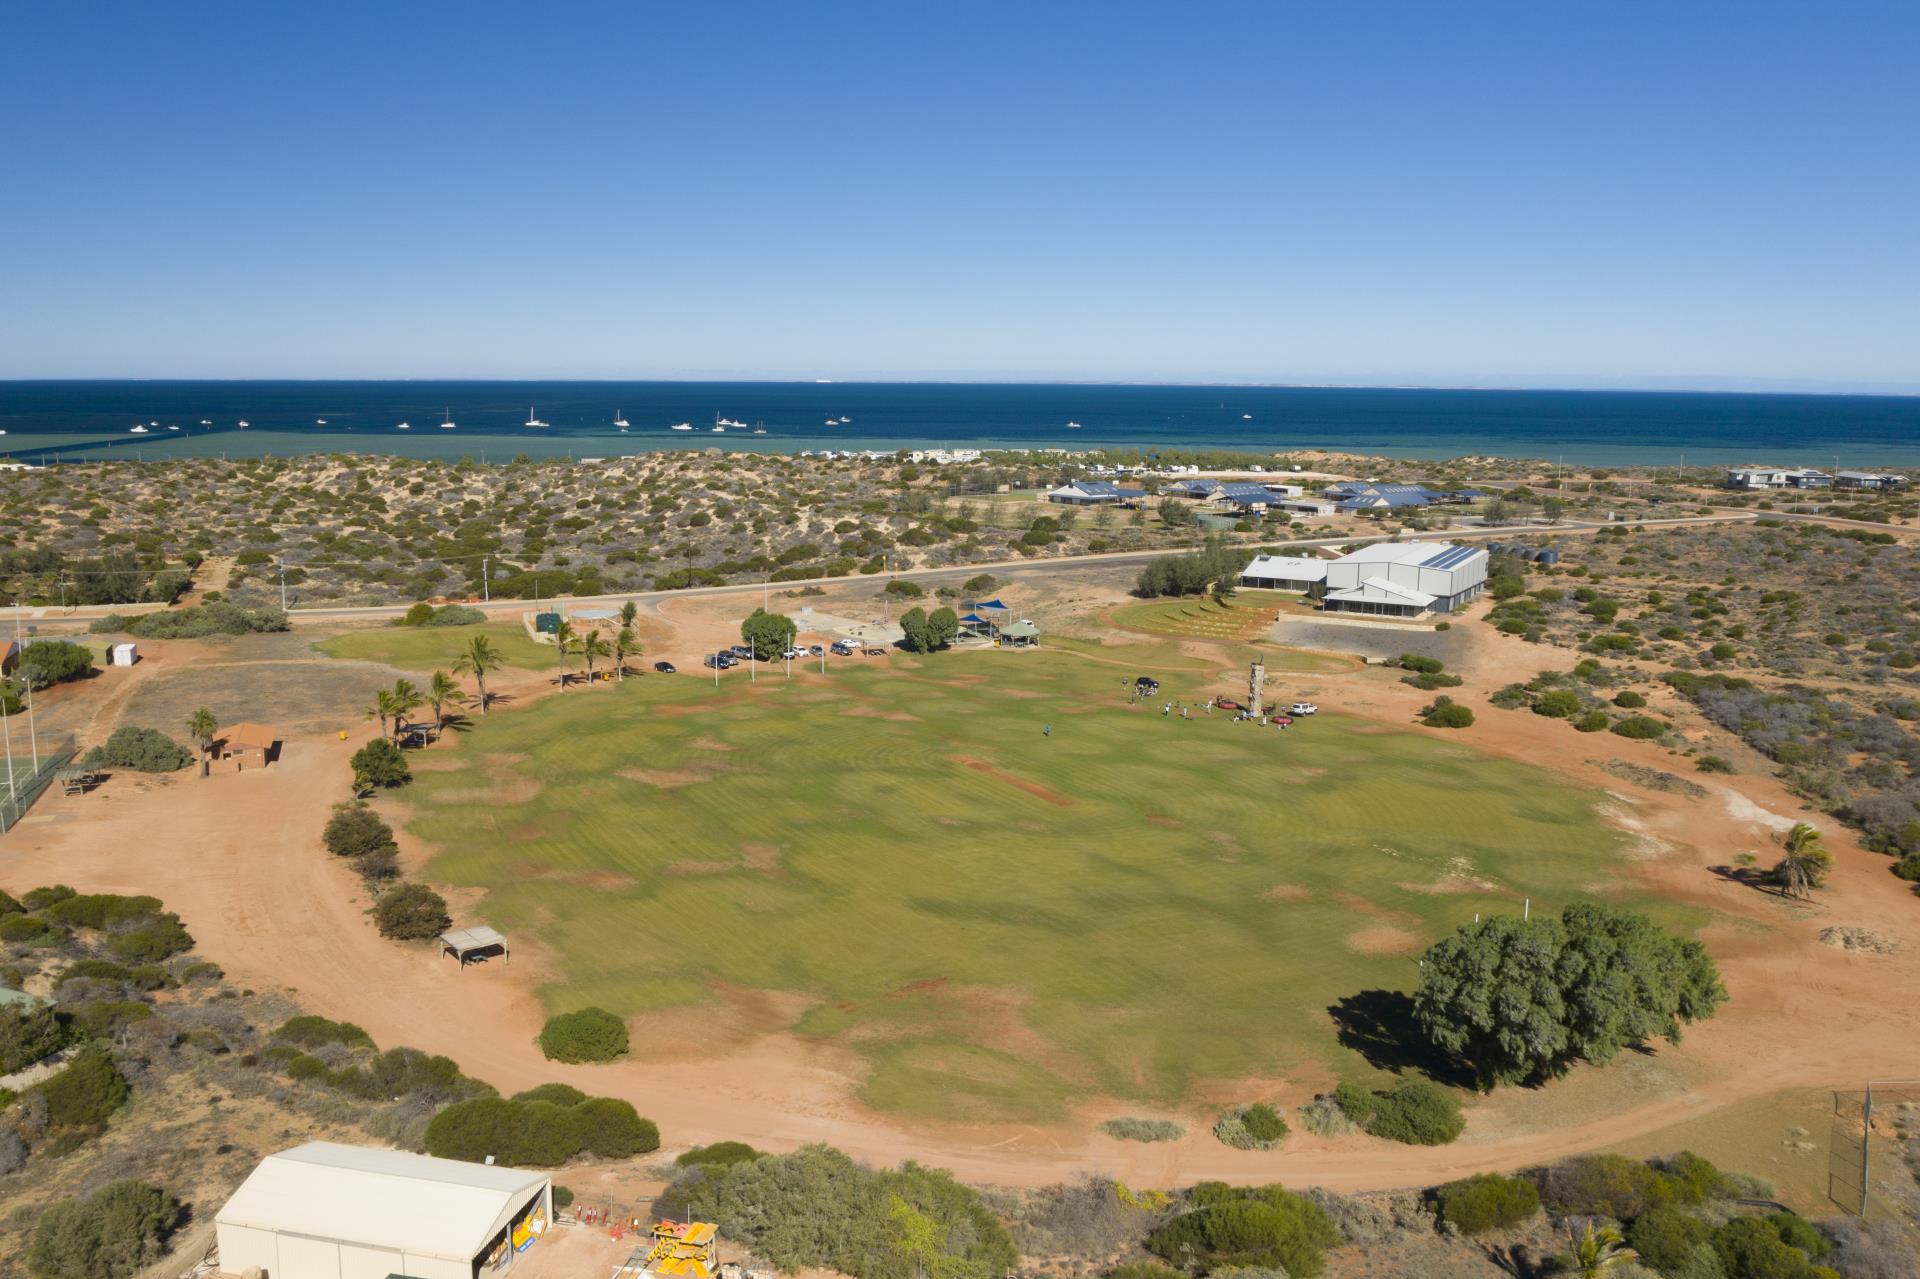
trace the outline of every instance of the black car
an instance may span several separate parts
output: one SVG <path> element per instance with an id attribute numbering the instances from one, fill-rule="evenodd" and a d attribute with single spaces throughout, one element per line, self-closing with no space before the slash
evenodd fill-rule
<path id="1" fill-rule="evenodd" d="M 703 660 L 703 664 L 707 667 L 712 668 L 726 669 L 735 664 L 735 660 L 730 653 L 721 652 L 706 655 Z"/>
<path id="2" fill-rule="evenodd" d="M 669 674 L 676 673 L 676 667 L 670 662 L 662 660 L 654 663 L 653 668 L 657 673 Z"/>
<path id="3" fill-rule="evenodd" d="M 1143 676 L 1137 678 L 1135 682 L 1135 690 L 1138 695 L 1150 696 L 1158 692 L 1160 686 L 1158 681 L 1150 677 Z"/>

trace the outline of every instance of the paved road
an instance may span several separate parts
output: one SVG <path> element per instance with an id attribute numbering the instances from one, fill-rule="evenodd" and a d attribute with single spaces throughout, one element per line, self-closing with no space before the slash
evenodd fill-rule
<path id="1" fill-rule="evenodd" d="M 1069 574 L 1092 568 L 1138 567 L 1180 548 L 1157 549 L 1030 560 L 1022 559 L 947 567 L 906 570 L 890 575 L 924 584 L 940 584 L 991 572 L 1016 571 L 1046 575 Z M 563 597 L 569 607 L 615 606 L 629 599 L 644 601 L 693 596 L 750 595 L 767 589 L 763 582 L 663 591 L 629 591 L 589 597 Z M 1536 538 L 1573 532 L 1590 532 L 1612 526 L 1609 522 L 1568 520 L 1556 525 L 1533 524 L 1436 531 L 1435 535 L 1464 542 L 1513 535 Z M 118 612 L 127 615 L 154 610 L 157 606 L 102 605 L 63 610 L 55 606 L 0 610 L 0 617 L 18 616 L 33 621 L 36 626 L 82 625 L 96 617 Z M 404 614 L 412 603 L 386 605 L 294 607 L 289 615 L 297 626 L 392 618 Z M 1626 521 L 1644 527 L 1670 527 L 1718 523 L 1747 523 L 1758 517 L 1744 510 L 1710 515 Z M 1290 540 L 1262 545 L 1291 550 L 1337 547 L 1368 539 L 1358 533 L 1341 536 Z M 472 603 L 476 607 L 496 615 L 524 612 L 531 602 L 518 598 Z M 874 580 L 870 574 L 777 583 L 783 590 L 806 585 L 820 586 Z"/>

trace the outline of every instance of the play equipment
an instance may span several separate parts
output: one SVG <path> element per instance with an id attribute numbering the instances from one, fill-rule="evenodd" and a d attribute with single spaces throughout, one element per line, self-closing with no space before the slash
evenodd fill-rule
<path id="1" fill-rule="evenodd" d="M 714 1223 L 661 1220 L 652 1228 L 653 1245 L 647 1256 L 645 1267 L 651 1274 L 691 1279 L 712 1279 L 718 1268 L 716 1245 L 717 1227 Z"/>

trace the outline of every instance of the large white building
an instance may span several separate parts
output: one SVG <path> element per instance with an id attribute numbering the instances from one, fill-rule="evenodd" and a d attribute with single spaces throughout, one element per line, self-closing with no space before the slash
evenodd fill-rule
<path id="1" fill-rule="evenodd" d="M 1323 607 L 1327 611 L 1403 617 L 1449 612 L 1483 593 L 1489 557 L 1485 548 L 1441 542 L 1410 542 L 1374 543 L 1327 563 Z"/>
<path id="2" fill-rule="evenodd" d="M 1257 555 L 1242 572 L 1239 583 L 1242 587 L 1308 593 L 1315 592 L 1326 580 L 1329 561 L 1317 558 Z"/>
<path id="3" fill-rule="evenodd" d="M 236 1276 L 258 1267 L 269 1279 L 476 1279 L 509 1265 L 517 1247 L 533 1240 L 552 1219 L 551 1180 L 546 1174 L 379 1149 L 315 1142 L 269 1156 L 262 1161 L 215 1217 L 220 1269 Z"/>

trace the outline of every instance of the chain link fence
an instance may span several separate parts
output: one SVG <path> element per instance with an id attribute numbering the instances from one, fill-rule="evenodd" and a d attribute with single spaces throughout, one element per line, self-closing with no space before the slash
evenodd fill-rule
<path id="1" fill-rule="evenodd" d="M 11 830 L 26 813 L 35 801 L 53 782 L 58 771 L 70 764 L 77 750 L 70 739 L 50 748 L 43 748 L 36 765 L 32 756 L 15 754 L 7 757 L 5 770 L 0 772 L 0 834 Z"/>
<path id="2" fill-rule="evenodd" d="M 1831 1201 L 1847 1212 L 1869 1220 L 1891 1219 L 1911 1223 L 1920 1220 L 1920 1079 L 1869 1081 L 1863 1090 L 1835 1092 L 1831 1127 L 1828 1195 Z"/>

